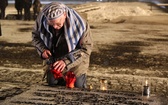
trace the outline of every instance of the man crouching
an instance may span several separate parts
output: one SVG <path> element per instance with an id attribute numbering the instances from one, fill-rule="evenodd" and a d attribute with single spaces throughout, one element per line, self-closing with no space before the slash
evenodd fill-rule
<path id="1" fill-rule="evenodd" d="M 86 76 L 89 65 L 90 57 L 93 45 L 89 24 L 74 10 L 61 3 L 56 2 L 52 2 L 52 3 L 45 5 L 41 12 L 38 16 L 35 23 L 32 33 L 32 42 L 41 58 L 44 59 L 47 65 L 46 76 L 47 83 L 51 86 L 60 85 L 66 85 L 66 86 L 71 88 L 75 87 L 80 88 L 86 88 Z"/>

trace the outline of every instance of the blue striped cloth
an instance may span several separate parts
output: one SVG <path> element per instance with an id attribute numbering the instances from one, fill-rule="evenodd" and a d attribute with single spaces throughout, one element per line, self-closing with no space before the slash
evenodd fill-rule
<path id="1" fill-rule="evenodd" d="M 68 12 L 67 16 L 67 20 L 64 25 L 65 35 L 67 42 L 69 50 L 70 51 L 74 50 L 76 46 L 77 45 L 79 40 L 83 34 L 86 29 L 86 25 L 85 23 L 79 14 L 75 11 L 73 9 L 67 8 L 67 14 Z M 68 21 L 69 19 L 69 23 Z"/>
<path id="2" fill-rule="evenodd" d="M 53 2 L 49 4 L 44 7 L 42 11 L 44 12 L 45 20 L 44 22 L 43 20 L 43 24 L 48 31 L 49 31 L 49 27 L 47 23 L 47 20 L 51 20 L 51 17 L 54 19 L 55 19 L 61 15 L 59 13 L 63 14 L 62 13 L 62 12 L 55 13 L 54 16 L 55 16 L 57 17 L 52 17 L 53 15 L 53 14 L 49 14 L 49 12 L 52 13 L 54 13 L 52 10 L 52 12 L 48 9 L 52 6 L 53 9 L 54 6 L 58 6 L 54 8 L 58 8 L 61 9 L 66 12 L 67 15 L 66 20 L 64 24 L 64 33 L 67 43 L 69 51 L 70 52 L 75 49 L 77 44 L 78 44 L 79 41 L 86 29 L 86 24 L 85 22 L 78 13 L 74 10 L 68 7 L 63 4 L 57 2 Z M 53 39 L 52 38 L 52 34 L 48 40 L 48 38 L 44 38 L 44 35 L 40 35 L 42 39 L 43 40 L 44 40 L 46 47 L 47 45 L 50 49 L 51 44 L 49 40 Z M 52 15 L 52 16 L 48 16 L 48 14 L 51 15 Z M 49 32 L 50 34 L 52 33 L 50 32 Z"/>

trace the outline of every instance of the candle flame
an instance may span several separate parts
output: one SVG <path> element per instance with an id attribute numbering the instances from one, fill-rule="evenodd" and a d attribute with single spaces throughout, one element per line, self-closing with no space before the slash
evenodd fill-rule
<path id="1" fill-rule="evenodd" d="M 148 85 L 148 81 L 146 79 L 145 84 L 146 87 Z"/>
<path id="2" fill-rule="evenodd" d="M 105 86 L 103 86 L 99 89 L 103 90 L 107 90 L 107 87 Z"/>
<path id="3" fill-rule="evenodd" d="M 93 89 L 93 87 L 94 86 L 90 85 L 90 89 Z"/>
<path id="4" fill-rule="evenodd" d="M 105 90 L 105 87 L 102 87 L 102 90 Z"/>

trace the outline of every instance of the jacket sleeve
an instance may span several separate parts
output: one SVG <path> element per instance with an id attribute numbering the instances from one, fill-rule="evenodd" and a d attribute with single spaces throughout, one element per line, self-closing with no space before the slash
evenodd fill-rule
<path id="1" fill-rule="evenodd" d="M 40 12 L 40 14 L 37 18 L 35 22 L 35 24 L 33 28 L 32 35 L 32 45 L 36 47 L 34 48 L 36 48 L 39 55 L 41 56 L 43 51 L 48 48 L 46 47 L 43 40 L 41 39 L 40 34 L 39 28 L 41 28 L 41 24 L 40 26 L 41 22 L 41 19 L 42 15 Z"/>
<path id="2" fill-rule="evenodd" d="M 79 50 L 78 48 L 71 52 L 68 57 L 64 57 L 63 60 L 65 61 L 66 65 L 66 67 L 67 71 L 73 68 L 83 62 L 84 60 L 89 58 L 90 57 L 93 45 L 92 37 L 91 34 L 89 25 L 87 24 L 86 30 L 81 38 L 79 42 L 80 46 Z M 79 51 L 76 51 L 77 50 Z"/>

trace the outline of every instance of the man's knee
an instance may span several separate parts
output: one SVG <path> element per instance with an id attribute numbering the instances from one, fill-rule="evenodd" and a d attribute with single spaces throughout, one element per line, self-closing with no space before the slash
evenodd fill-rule
<path id="1" fill-rule="evenodd" d="M 75 87 L 80 88 L 86 88 L 86 74 L 82 74 L 82 75 L 76 78 Z"/>
<path id="2" fill-rule="evenodd" d="M 47 79 L 46 77 L 48 85 L 50 86 L 54 86 L 58 85 L 61 86 L 65 86 L 66 82 L 65 84 L 65 81 L 63 77 L 59 78 L 56 79 L 54 76 L 54 74 L 50 71 L 48 71 L 47 74 Z"/>

